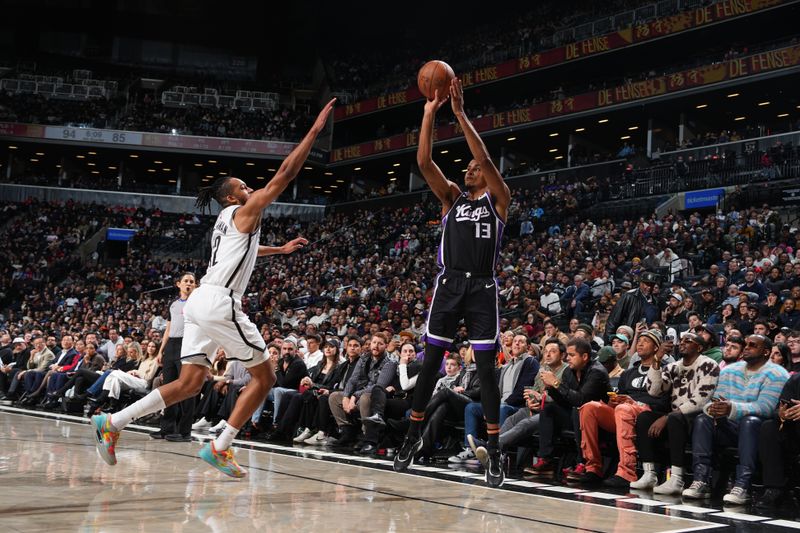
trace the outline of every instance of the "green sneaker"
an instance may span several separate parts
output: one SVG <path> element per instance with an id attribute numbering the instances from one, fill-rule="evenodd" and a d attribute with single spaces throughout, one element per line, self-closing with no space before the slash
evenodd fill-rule
<path id="1" fill-rule="evenodd" d="M 115 447 L 120 435 L 119 431 L 114 430 L 111 424 L 111 415 L 103 413 L 92 417 L 91 420 L 95 430 L 96 448 L 99 456 L 109 465 L 115 465 L 117 462 L 115 454 Z"/>
<path id="2" fill-rule="evenodd" d="M 246 472 L 236 461 L 233 456 L 233 452 L 230 448 L 223 451 L 218 451 L 214 449 L 213 442 L 209 440 L 201 449 L 198 454 L 200 458 L 226 475 L 236 478 L 245 478 Z"/>

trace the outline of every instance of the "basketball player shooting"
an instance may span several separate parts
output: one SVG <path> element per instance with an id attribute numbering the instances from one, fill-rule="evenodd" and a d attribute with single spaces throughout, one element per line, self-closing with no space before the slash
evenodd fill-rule
<path id="1" fill-rule="evenodd" d="M 510 192 L 477 132 L 465 114 L 462 83 L 455 77 L 449 87 L 449 95 L 441 96 L 437 90 L 434 98 L 425 104 L 417 155 L 417 161 L 424 178 L 442 205 L 442 232 L 437 261 L 441 270 L 435 280 L 425 337 L 425 358 L 415 389 L 409 430 L 401 449 L 394 459 L 394 470 L 405 471 L 422 447 L 421 433 L 425 412 L 445 350 L 450 348 L 460 320 L 464 320 L 474 349 L 481 386 L 481 400 L 487 425 L 488 440 L 486 453 L 478 455 L 485 467 L 487 484 L 494 487 L 502 485 L 504 476 L 498 447 L 500 395 L 494 372 L 499 329 L 498 294 L 494 271 L 510 199 Z M 465 191 L 445 177 L 432 158 L 432 142 L 435 114 L 448 99 L 468 144 L 472 157 L 464 178 Z"/>
<path id="2" fill-rule="evenodd" d="M 262 211 L 283 192 L 302 167 L 317 137 L 324 127 L 335 102 L 334 98 L 322 110 L 308 133 L 286 158 L 273 178 L 264 188 L 254 191 L 238 178 L 224 177 L 199 192 L 196 204 L 200 209 L 208 208 L 213 198 L 222 206 L 212 233 L 212 253 L 206 274 L 188 299 L 184 308 L 184 335 L 181 350 L 182 366 L 178 380 L 158 388 L 125 409 L 113 414 L 102 414 L 92 417 L 98 453 L 110 466 L 116 464 L 115 447 L 122 429 L 135 419 L 160 410 L 198 394 L 215 359 L 218 347 L 223 347 L 229 359 L 240 359 L 251 375 L 251 380 L 238 399 L 224 429 L 215 441 L 206 443 L 199 453 L 201 458 L 228 476 L 242 478 L 246 473 L 235 460 L 230 445 L 241 427 L 264 400 L 277 378 L 268 360 L 265 343 L 258 330 L 241 309 L 241 298 L 246 289 L 258 256 L 291 253 L 307 244 L 307 239 L 297 238 L 279 247 L 259 246 Z"/>

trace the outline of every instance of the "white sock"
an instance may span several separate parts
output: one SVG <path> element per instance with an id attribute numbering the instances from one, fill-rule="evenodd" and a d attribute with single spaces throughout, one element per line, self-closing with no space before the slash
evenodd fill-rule
<path id="1" fill-rule="evenodd" d="M 118 430 L 122 430 L 125 427 L 133 420 L 138 418 L 155 412 L 165 408 L 166 406 L 159 390 L 157 389 L 152 391 L 146 396 L 121 411 L 112 415 L 111 420 L 111 425 Z"/>
<path id="2" fill-rule="evenodd" d="M 645 462 L 644 461 L 643 466 L 644 473 L 651 472 L 655 473 L 655 463 L 649 462 Z"/>
<path id="3" fill-rule="evenodd" d="M 683 471 L 682 467 L 671 466 L 671 477 L 675 477 L 678 480 L 682 480 Z"/>
<path id="4" fill-rule="evenodd" d="M 215 450 L 219 452 L 226 450 L 231 446 L 232 442 L 238 433 L 239 429 L 232 426 L 226 422 L 224 429 L 214 441 L 213 445 Z"/>

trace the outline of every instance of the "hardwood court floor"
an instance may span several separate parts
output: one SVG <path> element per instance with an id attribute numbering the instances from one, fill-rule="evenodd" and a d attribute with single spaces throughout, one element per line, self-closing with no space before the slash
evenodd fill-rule
<path id="1" fill-rule="evenodd" d="M 200 444 L 154 441 L 138 432 L 124 432 L 118 447 L 118 465 L 110 467 L 97 457 L 89 424 L 0 412 L 0 522 L 2 531 L 92 532 L 165 531 L 171 532 L 320 531 L 372 532 L 395 531 L 513 532 L 532 531 L 645 532 L 710 529 L 721 530 L 727 526 L 711 522 L 630 509 L 625 504 L 613 506 L 507 490 L 490 489 L 480 484 L 452 481 L 416 474 L 398 474 L 389 470 L 248 449 L 237 449 L 237 458 L 250 472 L 244 481 L 228 479 L 195 457 Z"/>

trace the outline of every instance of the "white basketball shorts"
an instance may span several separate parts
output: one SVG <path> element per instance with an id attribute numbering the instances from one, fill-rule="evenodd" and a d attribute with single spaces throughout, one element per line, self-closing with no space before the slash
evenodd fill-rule
<path id="1" fill-rule="evenodd" d="M 181 359 L 183 364 L 197 364 L 209 367 L 214 363 L 218 347 L 224 348 L 227 359 L 235 359 L 241 361 L 246 368 L 253 367 L 267 360 L 266 345 L 257 328 L 242 311 L 240 299 L 236 297 L 230 289 L 212 285 L 201 285 L 192 292 L 184 308 L 184 334 L 181 349 Z"/>

